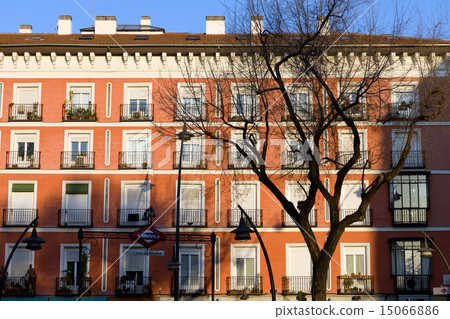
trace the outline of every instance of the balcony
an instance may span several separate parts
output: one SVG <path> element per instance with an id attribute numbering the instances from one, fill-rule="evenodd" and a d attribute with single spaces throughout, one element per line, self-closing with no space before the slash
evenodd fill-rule
<path id="1" fill-rule="evenodd" d="M 207 225 L 207 210 L 203 209 L 180 209 L 180 216 L 179 225 L 182 227 L 206 227 Z M 173 210 L 172 226 L 175 227 L 176 225 L 176 210 Z"/>
<path id="2" fill-rule="evenodd" d="M 146 226 L 150 225 L 150 219 L 146 213 L 149 210 L 144 208 L 142 209 L 117 209 L 117 227 L 131 227 Z"/>
<path id="3" fill-rule="evenodd" d="M 297 227 L 297 225 L 290 215 L 289 216 L 283 209 L 281 212 L 282 226 L 285 227 Z M 311 227 L 317 227 L 317 211 L 314 209 L 312 209 L 308 217 L 309 221 Z"/>
<path id="4" fill-rule="evenodd" d="M 180 276 L 179 281 L 179 288 L 180 294 L 201 294 L 206 293 L 205 281 L 205 277 L 203 276 Z"/>
<path id="5" fill-rule="evenodd" d="M 178 107 L 173 117 L 173 121 L 186 121 L 190 122 L 197 121 L 206 121 L 208 117 L 207 114 L 204 109 L 200 110 L 196 109 L 186 110 L 185 112 L 182 106 L 178 106 Z"/>
<path id="6" fill-rule="evenodd" d="M 298 150 L 285 150 L 283 154 L 282 163 L 282 169 L 307 169 L 309 165 L 308 161 L 305 160 L 305 156 Z"/>
<path id="7" fill-rule="evenodd" d="M 418 116 L 419 114 L 418 108 L 417 108 L 416 104 L 412 101 L 408 102 L 392 103 L 391 106 L 391 111 L 389 115 L 391 119 L 400 120 L 408 120 Z"/>
<path id="8" fill-rule="evenodd" d="M 355 222 L 352 224 L 348 226 L 352 227 L 368 227 L 372 226 L 372 211 L 371 209 L 367 209 L 366 214 L 366 216 L 364 220 Z M 356 208 L 354 209 L 340 209 L 341 220 L 350 215 L 356 212 L 357 209 Z"/>
<path id="9" fill-rule="evenodd" d="M 311 111 L 307 111 L 298 107 L 296 108 L 294 105 L 294 110 L 297 109 L 297 111 L 295 114 L 296 117 L 298 121 L 310 121 L 314 119 L 313 115 Z M 282 121 L 292 121 L 293 119 L 287 110 L 286 111 L 285 115 L 282 116 Z"/>
<path id="10" fill-rule="evenodd" d="M 72 277 L 68 276 L 68 277 L 56 277 L 56 283 L 55 296 L 78 296 L 78 289 L 79 285 L 76 277 Z M 91 277 L 83 277 L 81 280 L 81 291 L 84 296 L 91 296 L 91 291 L 90 289 L 91 285 Z"/>
<path id="11" fill-rule="evenodd" d="M 405 161 L 403 169 L 404 168 L 424 168 L 425 166 L 425 152 L 423 151 L 413 151 L 411 150 L 408 155 L 408 156 Z M 402 151 L 392 151 L 392 167 L 396 166 L 401 156 Z"/>
<path id="12" fill-rule="evenodd" d="M 152 278 L 150 277 L 142 277 L 132 278 L 125 276 L 120 277 L 116 277 L 116 287 L 115 294 L 119 296 L 127 296 L 146 295 L 148 296 L 152 294 L 152 290 L 151 286 Z"/>
<path id="13" fill-rule="evenodd" d="M 61 159 L 60 169 L 94 169 L 95 167 L 94 161 L 95 157 L 95 152 L 89 151 L 72 152 L 70 151 L 62 151 L 61 154 Z"/>
<path id="14" fill-rule="evenodd" d="M 35 294 L 35 288 L 32 283 L 30 278 L 29 280 L 24 278 L 25 277 L 7 277 L 3 288 L 3 295 L 6 296 L 34 296 Z"/>
<path id="15" fill-rule="evenodd" d="M 360 121 L 367 120 L 368 118 L 365 104 L 357 104 L 344 111 L 344 113 L 345 115 L 353 120 Z M 345 107 L 347 106 L 342 106 Z"/>
<path id="16" fill-rule="evenodd" d="M 366 169 L 370 168 L 370 164 L 369 160 L 370 152 L 368 151 L 362 151 L 360 152 L 361 156 L 353 166 L 352 169 L 361 169 L 366 168 Z M 346 151 L 342 152 L 338 152 L 337 154 L 337 158 L 336 163 L 337 168 L 342 168 L 352 157 L 354 153 L 353 151 Z"/>
<path id="17" fill-rule="evenodd" d="M 247 209 L 243 208 L 249 216 L 256 227 L 262 227 L 263 225 L 262 220 L 263 214 L 263 210 L 261 209 Z M 241 216 L 241 212 L 240 209 L 231 209 L 229 210 L 228 211 L 228 227 L 232 227 L 239 226 L 239 221 Z M 248 220 L 244 218 L 246 221 Z"/>
<path id="18" fill-rule="evenodd" d="M 38 209 L 16 208 L 10 208 L 6 209 L 3 209 L 3 227 L 14 226 L 28 226 L 38 215 Z"/>
<path id="19" fill-rule="evenodd" d="M 370 275 L 357 275 L 354 274 L 350 275 L 343 275 L 337 277 L 337 293 L 342 295 L 343 294 L 361 295 L 372 294 L 374 293 L 374 276 Z"/>
<path id="20" fill-rule="evenodd" d="M 119 160 L 118 169 L 149 169 L 153 168 L 152 152 L 137 151 L 125 151 L 123 152 L 119 152 Z"/>
<path id="21" fill-rule="evenodd" d="M 206 153 L 202 151 L 183 151 L 182 155 L 181 160 L 182 169 L 207 169 L 207 164 Z M 178 169 L 179 167 L 180 156 L 180 152 L 173 152 L 173 169 Z"/>
<path id="22" fill-rule="evenodd" d="M 232 122 L 240 122 L 238 121 L 247 122 L 251 122 L 259 121 L 259 106 L 256 104 L 247 104 L 240 106 L 236 105 L 232 107 L 229 116 L 228 120 Z"/>
<path id="23" fill-rule="evenodd" d="M 120 121 L 152 121 L 153 119 L 152 109 L 151 104 L 138 104 L 140 105 L 134 104 L 120 104 Z"/>
<path id="24" fill-rule="evenodd" d="M 228 169 L 251 169 L 250 160 L 254 160 L 256 165 L 258 166 L 258 161 L 252 151 L 248 149 L 245 150 L 249 156 L 247 158 L 245 157 L 240 153 L 236 150 L 232 150 L 230 153 L 230 156 L 228 165 Z"/>
<path id="25" fill-rule="evenodd" d="M 93 213 L 93 209 L 58 209 L 58 227 L 92 227 Z"/>
<path id="26" fill-rule="evenodd" d="M 427 226 L 427 208 L 393 208 L 393 222 L 394 226 Z"/>
<path id="27" fill-rule="evenodd" d="M 6 151 L 6 168 L 19 169 L 40 169 L 40 152 L 36 151 L 31 153 L 20 152 L 16 151 Z"/>
<path id="28" fill-rule="evenodd" d="M 27 104 L 20 104 L 11 103 L 9 106 L 8 121 L 12 122 L 13 121 L 42 121 L 42 109 L 43 105 L 39 103 Z"/>
<path id="29" fill-rule="evenodd" d="M 62 115 L 62 121 L 97 121 L 98 118 L 96 112 L 96 104 L 63 104 Z"/>
<path id="30" fill-rule="evenodd" d="M 395 278 L 396 292 L 397 294 L 402 293 L 406 294 L 411 293 L 415 294 L 419 293 L 430 294 L 430 275 L 397 275 L 393 278 Z"/>
<path id="31" fill-rule="evenodd" d="M 226 281 L 227 287 L 227 294 L 261 294 L 263 293 L 262 289 L 263 285 L 263 278 L 260 276 L 229 276 Z"/>
<path id="32" fill-rule="evenodd" d="M 304 293 L 311 293 L 312 277 L 313 276 L 286 276 L 282 277 L 282 294 L 295 294 L 297 295 L 300 291 Z"/>

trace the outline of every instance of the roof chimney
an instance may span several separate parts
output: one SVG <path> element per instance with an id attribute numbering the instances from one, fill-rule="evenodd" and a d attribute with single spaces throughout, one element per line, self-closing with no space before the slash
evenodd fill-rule
<path id="1" fill-rule="evenodd" d="M 151 26 L 151 21 L 149 16 L 143 16 L 141 17 L 141 21 L 140 25 L 142 26 L 149 27 Z"/>
<path id="2" fill-rule="evenodd" d="M 206 16 L 206 34 L 225 34 L 225 17 L 223 16 Z"/>
<path id="3" fill-rule="evenodd" d="M 69 15 L 60 15 L 59 18 L 57 25 L 58 33 L 58 35 L 65 35 L 72 34 L 72 17 Z"/>
<path id="4" fill-rule="evenodd" d="M 322 35 L 328 35 L 330 32 L 330 23 L 329 19 L 328 19 L 325 24 L 324 24 L 320 33 Z M 318 16 L 317 21 L 317 29 L 318 31 L 323 22 L 326 18 L 325 16 Z"/>
<path id="5" fill-rule="evenodd" d="M 264 29 L 263 28 L 263 17 L 261 16 L 252 16 L 251 19 L 251 34 L 255 34 L 262 33 Z"/>
<path id="6" fill-rule="evenodd" d="M 19 33 L 32 33 L 32 25 L 20 25 Z"/>
<path id="7" fill-rule="evenodd" d="M 95 34 L 116 34 L 117 30 L 117 26 L 116 17 L 114 16 L 98 16 L 96 17 L 95 26 Z"/>

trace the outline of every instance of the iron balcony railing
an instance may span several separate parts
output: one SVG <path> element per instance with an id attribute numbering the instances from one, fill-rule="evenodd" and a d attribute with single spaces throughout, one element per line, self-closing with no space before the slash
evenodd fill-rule
<path id="1" fill-rule="evenodd" d="M 425 166 L 425 152 L 423 151 L 414 151 L 410 150 L 404 164 L 403 168 L 424 168 Z M 396 166 L 398 163 L 400 159 L 402 152 L 403 151 L 392 151 L 392 167 Z"/>
<path id="2" fill-rule="evenodd" d="M 182 227 L 206 227 L 207 225 L 207 210 L 205 209 L 180 209 L 180 211 L 179 218 L 180 216 L 179 225 Z M 176 225 L 176 209 L 173 211 L 172 226 L 175 227 Z"/>
<path id="3" fill-rule="evenodd" d="M 235 150 L 231 150 L 230 155 L 228 166 L 229 169 L 251 169 L 251 165 L 250 163 L 252 159 L 258 167 L 259 163 L 257 158 L 250 149 L 246 149 L 246 154 L 247 153 L 248 157 L 244 157 L 239 151 Z"/>
<path id="4" fill-rule="evenodd" d="M 153 166 L 152 156 L 152 152 L 138 151 L 124 151 L 119 153 L 119 163 L 118 165 L 119 169 L 151 169 Z"/>
<path id="5" fill-rule="evenodd" d="M 181 156 L 181 161 L 182 169 L 207 169 L 207 163 L 206 152 L 202 151 L 183 151 L 183 153 Z M 179 166 L 180 156 L 180 152 L 174 152 L 173 161 L 173 168 L 178 170 Z"/>
<path id="6" fill-rule="evenodd" d="M 203 276 L 180 276 L 179 281 L 179 290 L 181 294 L 199 294 L 204 293 L 206 292 L 205 285 L 205 277 Z"/>
<path id="7" fill-rule="evenodd" d="M 245 211 L 249 216 L 254 224 L 258 227 L 262 227 L 263 225 L 263 210 L 261 209 L 244 209 Z M 241 217 L 241 213 L 240 209 L 232 209 L 228 210 L 228 227 L 231 227 L 238 226 Z M 248 225 L 247 220 L 244 216 L 244 219 Z"/>
<path id="8" fill-rule="evenodd" d="M 26 226 L 30 224 L 38 215 L 38 210 L 30 208 L 7 208 L 3 210 L 3 227 L 12 226 Z"/>
<path id="9" fill-rule="evenodd" d="M 282 293 L 285 294 L 298 294 L 300 291 L 304 293 L 311 293 L 312 277 L 313 276 L 286 276 L 282 277 Z"/>
<path id="10" fill-rule="evenodd" d="M 35 283 L 33 283 L 31 277 L 30 279 L 23 277 L 6 277 L 6 281 L 4 283 L 3 291 L 3 295 L 8 296 L 35 296 Z"/>
<path id="11" fill-rule="evenodd" d="M 343 275 L 337 277 L 337 294 L 374 294 L 374 276 L 370 275 L 357 275 L 351 274 L 353 275 Z"/>
<path id="12" fill-rule="evenodd" d="M 152 295 L 152 290 L 151 286 L 152 278 L 150 277 L 135 277 L 131 278 L 126 276 L 122 276 L 120 277 L 116 277 L 116 287 L 115 294 L 123 296 L 126 295 Z"/>
<path id="13" fill-rule="evenodd" d="M 355 169 L 370 168 L 370 163 L 369 159 L 370 153 L 369 151 L 362 151 L 360 152 L 361 156 L 353 166 L 352 168 Z M 354 152 L 352 151 L 345 151 L 341 152 L 337 152 L 337 162 L 336 166 L 339 168 L 344 166 L 353 156 Z"/>
<path id="14" fill-rule="evenodd" d="M 309 111 L 299 108 L 301 107 L 295 108 L 294 106 L 294 110 L 296 110 L 295 114 L 296 118 L 300 121 L 309 121 L 314 119 L 313 115 L 311 111 Z M 286 111 L 285 115 L 282 116 L 282 120 L 285 121 L 292 121 L 293 119 L 287 110 Z"/>
<path id="15" fill-rule="evenodd" d="M 427 226 L 427 208 L 393 208 L 393 220 L 394 226 Z"/>
<path id="16" fill-rule="evenodd" d="M 30 169 L 40 169 L 40 152 L 38 151 L 30 152 L 32 153 L 13 151 L 6 151 L 6 168 Z"/>
<path id="17" fill-rule="evenodd" d="M 364 104 L 357 104 L 346 110 L 345 109 L 344 113 L 346 116 L 354 120 L 367 120 L 368 118 L 366 110 L 366 105 Z"/>
<path id="18" fill-rule="evenodd" d="M 256 104 L 244 105 L 242 107 L 236 106 L 232 106 L 229 117 L 229 121 L 239 121 L 254 122 L 259 120 L 259 106 L 255 103 Z"/>
<path id="19" fill-rule="evenodd" d="M 418 116 L 420 113 L 417 106 L 416 105 L 413 101 L 409 102 L 391 103 L 391 110 L 390 114 L 389 114 L 392 119 L 404 120 L 411 119 L 414 117 Z"/>
<path id="20" fill-rule="evenodd" d="M 62 111 L 62 121 L 96 121 L 97 119 L 96 108 L 96 104 L 63 104 Z"/>
<path id="21" fill-rule="evenodd" d="M 426 294 L 430 293 L 430 275 L 394 275 L 395 281 L 395 289 L 396 293 L 426 293 Z"/>
<path id="22" fill-rule="evenodd" d="M 227 294 L 261 294 L 263 293 L 262 289 L 263 285 L 263 278 L 260 276 L 229 276 L 226 281 L 227 287 Z"/>
<path id="23" fill-rule="evenodd" d="M 10 103 L 9 108 L 8 121 L 42 121 L 42 111 L 43 105 L 39 103 L 27 104 L 20 104 Z"/>
<path id="24" fill-rule="evenodd" d="M 366 216 L 364 220 L 355 222 L 352 224 L 348 226 L 352 227 L 367 227 L 372 226 L 372 211 L 371 209 L 367 209 L 366 212 Z M 340 209 L 340 212 L 341 220 L 357 211 L 356 207 L 355 209 Z"/>
<path id="25" fill-rule="evenodd" d="M 282 168 L 285 169 L 303 169 L 308 168 L 308 164 L 309 164 L 306 158 L 305 159 L 305 154 L 300 152 L 299 150 L 285 150 L 283 154 L 282 161 Z"/>
<path id="26" fill-rule="evenodd" d="M 93 223 L 93 209 L 58 209 L 58 227 L 92 227 Z"/>
<path id="27" fill-rule="evenodd" d="M 76 152 L 66 151 L 62 151 L 61 154 L 61 160 L 60 169 L 95 169 L 95 152 L 91 151 L 80 151 Z"/>
<path id="28" fill-rule="evenodd" d="M 184 110 L 183 108 L 184 107 L 179 105 L 176 110 L 174 114 L 173 120 L 176 121 L 189 121 L 187 122 L 194 121 L 204 121 L 208 119 L 207 113 L 203 106 L 201 110 L 199 109 Z"/>
<path id="29" fill-rule="evenodd" d="M 56 277 L 56 283 L 55 296 L 76 296 L 78 293 L 78 278 L 69 276 L 65 277 Z M 82 295 L 87 296 L 91 296 L 91 277 L 82 277 L 81 280 L 81 289 Z"/>
<path id="30" fill-rule="evenodd" d="M 120 121 L 152 121 L 153 119 L 152 109 L 151 104 L 120 104 Z"/>
<path id="31" fill-rule="evenodd" d="M 289 216 L 285 210 L 282 210 L 281 212 L 282 224 L 283 227 L 297 227 L 297 225 L 290 215 Z M 309 222 L 312 228 L 317 226 L 317 210 L 313 209 L 312 209 L 308 217 Z"/>
<path id="32" fill-rule="evenodd" d="M 126 209 L 122 208 L 117 210 L 117 223 L 118 227 L 131 227 L 146 226 L 150 225 L 150 219 L 148 213 L 148 209 L 143 208 L 139 208 L 133 209 L 132 208 Z"/>

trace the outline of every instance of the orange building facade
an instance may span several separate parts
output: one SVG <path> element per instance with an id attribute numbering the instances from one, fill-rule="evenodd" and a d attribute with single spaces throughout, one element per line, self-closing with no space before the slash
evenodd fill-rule
<path id="1" fill-rule="evenodd" d="M 0 264 L 4 264 L 23 229 L 38 215 L 38 234 L 47 241 L 39 252 L 28 251 L 22 243 L 12 259 L 3 293 L 5 299 L 48 300 L 77 297 L 80 281 L 84 297 L 99 300 L 172 300 L 173 274 L 166 265 L 171 261 L 175 235 L 175 215 L 180 143 L 174 136 L 183 129 L 183 121 L 169 112 L 160 97 L 167 92 L 177 92 L 176 99 L 188 107 L 202 101 L 186 88 L 179 60 L 201 63 L 203 59 L 230 59 L 235 56 L 221 17 L 207 17 L 207 34 L 167 33 L 150 25 L 150 20 L 143 16 L 140 24 L 130 29 L 117 25 L 114 17 L 97 17 L 96 26 L 74 35 L 70 16 L 60 16 L 57 35 L 32 33 L 25 25 L 18 34 L 0 34 L 0 206 L 2 210 L 0 233 Z M 199 135 L 184 143 L 182 158 L 180 226 L 180 295 L 185 300 L 209 300 L 213 291 L 217 300 L 270 300 L 270 283 L 262 249 L 255 236 L 246 243 L 238 242 L 230 232 L 238 226 L 240 215 L 237 205 L 244 207 L 258 228 L 271 260 L 278 300 L 295 300 L 298 293 L 310 294 L 312 270 L 308 250 L 299 230 L 274 197 L 248 168 L 246 161 L 216 141 Z M 444 284 L 443 275 L 449 273 L 442 259 L 436 252 L 431 259 L 421 258 L 419 249 L 424 247 L 423 230 L 438 244 L 445 256 L 450 256 L 450 220 L 447 214 L 446 186 L 450 184 L 450 170 L 446 137 L 450 136 L 449 113 L 445 112 L 435 120 L 417 126 L 408 160 L 402 173 L 378 192 L 364 220 L 347 228 L 334 254 L 328 275 L 327 293 L 330 300 L 349 300 L 357 295 L 366 300 L 434 299 L 433 288 Z M 397 162 L 404 130 L 403 121 L 383 125 L 370 119 L 362 108 L 358 119 L 363 159 L 377 153 L 379 157 L 364 173 L 364 183 L 371 183 L 379 173 L 390 169 Z M 274 137 L 270 142 L 267 163 L 276 184 L 293 201 L 303 200 L 298 183 L 305 171 L 293 152 L 289 138 Z M 406 41 L 395 50 L 398 57 L 413 65 L 414 59 L 434 57 L 448 70 L 450 43 L 443 41 L 428 49 Z M 385 96 L 386 107 L 406 100 L 416 93 L 421 77 L 413 72 L 403 84 L 389 90 L 398 80 L 396 74 L 381 81 L 388 91 Z M 354 168 L 344 186 L 340 207 L 343 218 L 357 209 L 363 171 L 361 166 Z M 329 231 L 328 207 L 323 197 L 318 196 L 310 221 L 320 245 L 324 244 Z M 333 135 L 335 148 L 324 142 L 317 146 L 322 155 L 345 156 L 348 131 L 338 125 Z M 129 237 L 133 232 L 150 225 L 166 235 L 166 239 L 147 249 Z M 330 163 L 323 165 L 323 183 L 333 188 L 337 167 Z M 217 131 L 237 141 L 240 137 L 231 130 L 220 130 L 220 117 L 207 111 L 208 122 L 217 123 Z M 216 95 L 208 79 L 196 79 L 197 84 L 205 94 Z M 289 131 L 289 122 L 281 112 L 271 120 Z M 38 274 L 33 286 L 25 275 L 30 263 Z M 81 227 L 85 233 L 80 265 L 78 232 Z M 217 236 L 213 248 L 210 240 L 212 232 Z M 310 97 L 300 89 L 299 98 Z M 314 108 L 312 97 L 307 104 Z M 400 114 L 411 109 L 399 109 Z"/>

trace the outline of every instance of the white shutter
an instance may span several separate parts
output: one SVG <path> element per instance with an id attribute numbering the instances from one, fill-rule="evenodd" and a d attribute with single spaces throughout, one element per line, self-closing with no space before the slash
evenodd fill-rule
<path id="1" fill-rule="evenodd" d="M 88 209 L 88 195 L 86 194 L 66 194 L 66 209 Z"/>
<path id="2" fill-rule="evenodd" d="M 124 272 L 129 271 L 140 271 L 144 272 L 144 260 L 145 256 L 141 255 L 137 255 L 133 253 L 136 249 L 131 248 L 133 249 L 128 250 L 125 255 L 124 268 Z"/>
<path id="3" fill-rule="evenodd" d="M 288 271 L 287 276 L 311 276 L 311 260 L 309 252 L 307 247 L 288 247 Z"/>
<path id="4" fill-rule="evenodd" d="M 149 87 L 130 87 L 128 90 L 128 95 L 130 100 L 134 99 L 141 100 L 149 100 Z"/>
<path id="5" fill-rule="evenodd" d="M 39 94 L 38 87 L 19 87 L 17 91 L 18 96 L 17 99 L 17 103 L 20 104 L 32 104 L 39 101 Z"/>
<path id="6" fill-rule="evenodd" d="M 340 202 L 340 205 L 341 209 L 357 209 L 359 206 L 361 202 L 361 185 L 358 183 L 354 183 L 348 184 L 344 183 L 342 187 Z"/>
<path id="7" fill-rule="evenodd" d="M 79 258 L 79 253 L 78 249 L 72 248 L 65 250 L 66 256 L 66 263 L 69 262 L 78 262 Z"/>
<path id="8" fill-rule="evenodd" d="M 233 188 L 233 202 L 235 209 L 239 205 L 245 209 L 257 209 L 257 185 L 251 184 L 236 184 Z"/>
<path id="9" fill-rule="evenodd" d="M 129 209 L 142 209 L 147 208 L 146 197 L 146 190 L 147 192 L 145 185 L 127 185 L 125 188 L 126 208 Z"/>
<path id="10" fill-rule="evenodd" d="M 201 203 L 202 195 L 202 185 L 182 185 L 181 188 L 181 209 L 201 209 L 202 207 Z"/>
<path id="11" fill-rule="evenodd" d="M 31 252 L 22 247 L 18 247 L 15 252 L 10 263 L 8 271 L 9 275 L 9 277 L 24 277 L 29 267 L 29 265 L 31 261 Z"/>
<path id="12" fill-rule="evenodd" d="M 34 192 L 12 192 L 12 202 L 10 208 L 19 209 L 29 209 L 34 208 Z"/>

